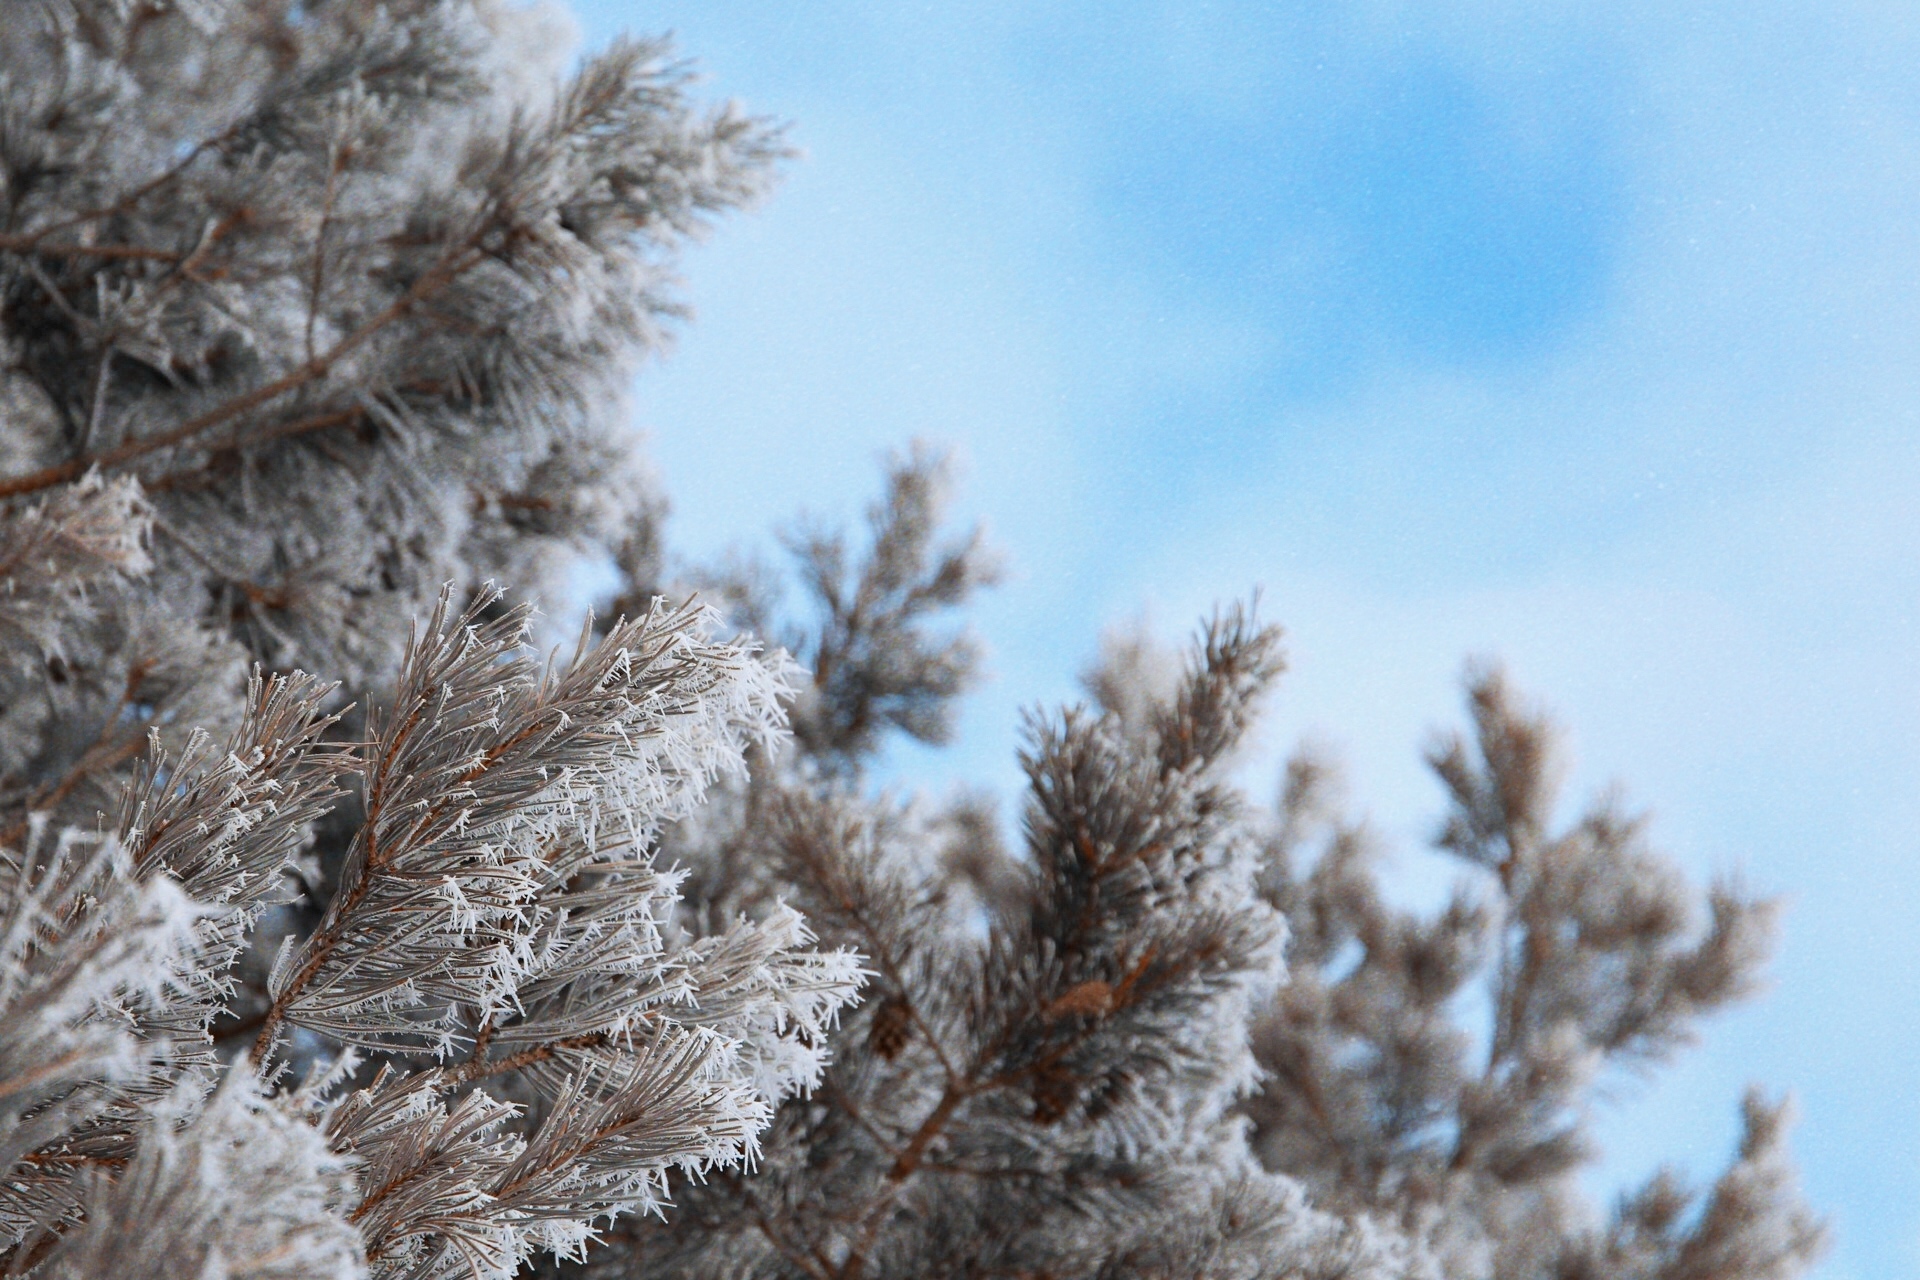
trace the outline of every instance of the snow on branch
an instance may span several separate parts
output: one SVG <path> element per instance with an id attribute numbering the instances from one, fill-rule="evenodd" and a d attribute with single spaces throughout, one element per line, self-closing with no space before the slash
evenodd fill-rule
<path id="1" fill-rule="evenodd" d="M 596 645 L 584 636 L 572 662 L 561 671 L 543 670 L 525 647 L 530 614 L 524 607 L 484 620 L 497 597 L 489 591 L 457 617 L 446 592 L 425 630 L 410 644 L 397 697 L 374 721 L 360 772 L 366 815 L 327 913 L 307 943 L 282 955 L 272 977 L 273 1006 L 258 1047 L 265 1052 L 284 1019 L 366 1047 L 429 1051 L 444 1059 L 485 1027 L 523 1011 L 519 988 L 584 940 L 557 926 L 568 884 L 602 863 L 619 875 L 664 823 L 685 815 L 720 771 L 738 769 L 748 742 L 768 742 L 780 724 L 782 669 L 739 646 L 710 643 L 703 611 L 658 607 L 646 617 L 618 625 Z M 647 945 L 647 901 L 666 902 L 671 882 L 642 873 L 626 885 L 640 911 L 621 922 Z"/>

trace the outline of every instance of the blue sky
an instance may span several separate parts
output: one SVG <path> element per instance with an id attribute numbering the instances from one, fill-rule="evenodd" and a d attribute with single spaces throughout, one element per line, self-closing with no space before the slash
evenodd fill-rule
<path id="1" fill-rule="evenodd" d="M 1495 654 L 1574 731 L 1576 797 L 1617 779 L 1654 814 L 1657 838 L 1698 875 L 1733 866 L 1789 904 L 1770 993 L 1711 1025 L 1703 1047 L 1649 1084 L 1627 1084 L 1603 1121 L 1608 1177 L 1636 1177 L 1669 1158 L 1704 1176 L 1724 1162 L 1746 1081 L 1795 1091 L 1806 1184 L 1840 1232 L 1822 1280 L 1920 1276 L 1920 731 L 1920 431 L 1920 10 L 1892 4 L 1274 4 L 765 5 L 706 2 L 579 6 L 587 37 L 673 30 L 719 92 L 790 121 L 803 158 L 765 210 L 731 222 L 687 264 L 698 320 L 637 389 L 637 413 L 675 503 L 674 540 L 695 555 L 752 542 L 798 507 L 850 518 L 873 490 L 876 455 L 917 435 L 951 444 L 964 464 L 966 514 L 984 520 L 1015 573 L 979 612 L 993 677 L 970 703 L 955 751 L 902 757 L 901 776 L 1010 785 L 1018 709 L 1064 698 L 1104 627 L 1141 616 L 1172 637 L 1216 601 L 1263 585 L 1267 610 L 1289 626 L 1294 663 L 1250 775 L 1260 784 L 1302 734 L 1334 745 L 1413 893 L 1441 875 L 1422 848 L 1439 796 L 1417 761 L 1426 733 L 1454 721 L 1462 659 Z"/>

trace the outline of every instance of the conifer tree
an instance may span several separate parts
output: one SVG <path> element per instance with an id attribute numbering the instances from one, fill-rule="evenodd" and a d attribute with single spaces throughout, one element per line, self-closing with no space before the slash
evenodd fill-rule
<path id="1" fill-rule="evenodd" d="M 1240 795 L 1226 768 L 1283 664 L 1279 633 L 1241 606 L 1220 610 L 1181 660 L 1121 642 L 1088 677 L 1089 704 L 1031 719 L 1016 852 L 987 804 L 878 796 L 866 772 L 893 737 L 942 742 L 978 659 L 960 615 L 996 570 L 979 537 L 944 530 L 945 464 L 922 446 L 893 459 L 862 539 L 810 525 L 789 533 L 792 570 L 703 572 L 663 552 L 663 503 L 624 430 L 623 389 L 678 316 L 674 254 L 715 216 L 755 199 L 784 150 L 776 127 L 700 103 L 664 45 L 621 42 L 570 68 L 552 16 L 487 0 L 51 0 L 0 7 L 0 1274 L 69 1277 L 943 1276 L 1458 1276 L 1718 1280 L 1799 1275 L 1820 1245 L 1780 1144 L 1782 1109 L 1754 1095 L 1738 1156 L 1702 1196 L 1666 1173 L 1601 1217 L 1577 1193 L 1599 1073 L 1658 1061 L 1756 977 L 1771 909 L 1727 884 L 1697 899 L 1618 805 L 1557 827 L 1549 728 L 1488 673 L 1470 682 L 1475 734 L 1432 755 L 1454 803 L 1439 840 L 1474 879 L 1433 919 L 1387 908 L 1362 828 L 1329 804 L 1322 763 L 1296 760 L 1274 813 Z M 620 570 L 613 607 L 549 656 L 531 604 L 565 609 L 571 565 L 598 554 Z M 1463 1021 L 1468 990 L 1486 991 L 1491 1028 Z"/>
<path id="2" fill-rule="evenodd" d="M 673 924 L 679 872 L 655 857 L 658 834 L 781 731 L 786 660 L 717 637 L 708 610 L 653 602 L 548 662 L 529 649 L 531 613 L 485 583 L 511 576 L 537 594 L 571 547 L 613 540 L 636 486 L 616 408 L 625 381 L 673 313 L 671 254 L 707 217 L 752 197 L 781 144 L 763 124 L 696 105 L 661 47 L 617 44 L 562 80 L 526 13 L 461 3 L 166 5 L 109 1 L 0 9 L 0 304 L 5 688 L 0 719 L 4 979 L 0 1270 L 51 1275 L 512 1276 L 531 1255 L 576 1255 L 609 1217 L 661 1204 L 668 1174 L 743 1164 L 782 1101 L 818 1076 L 830 1023 L 862 976 L 850 952 L 817 949 L 798 914 L 777 907 L 693 937 Z"/>

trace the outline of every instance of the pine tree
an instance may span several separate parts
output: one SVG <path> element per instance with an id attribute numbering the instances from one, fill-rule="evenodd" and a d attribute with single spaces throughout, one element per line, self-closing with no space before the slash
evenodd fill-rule
<path id="1" fill-rule="evenodd" d="M 1480 668 L 1466 680 L 1474 737 L 1442 737 L 1427 757 L 1452 802 L 1435 844 L 1471 869 L 1443 910 L 1428 918 L 1396 910 L 1384 901 L 1367 830 L 1339 814 L 1327 764 L 1306 753 L 1290 762 L 1269 840 L 1261 893 L 1291 924 L 1290 980 L 1254 1030 L 1265 1079 L 1248 1105 L 1262 1161 L 1298 1175 L 1323 1206 L 1387 1215 L 1426 1242 L 1454 1275 L 1672 1280 L 1692 1276 L 1793 1277 L 1817 1256 L 1824 1232 L 1799 1200 L 1781 1140 L 1785 1106 L 1748 1094 L 1740 1150 L 1700 1205 L 1674 1170 L 1664 1170 L 1601 1220 L 1582 1199 L 1574 1175 L 1596 1154 L 1585 1130 L 1604 1074 L 1654 1066 L 1690 1040 L 1701 1017 L 1752 990 L 1769 946 L 1776 907 L 1724 879 L 1701 898 L 1646 841 L 1646 822 L 1606 795 L 1565 829 L 1555 829 L 1557 732 L 1546 716 L 1523 706 L 1498 670 Z M 1300 851 L 1316 838 L 1322 846 L 1307 868 L 1298 867 Z M 1482 1019 L 1462 1017 L 1461 1006 L 1485 1003 Z"/>
<path id="2" fill-rule="evenodd" d="M 925 447 L 893 459 L 861 540 L 815 524 L 789 532 L 792 569 L 699 570 L 665 555 L 662 500 L 624 432 L 623 389 L 679 316 L 673 257 L 717 215 L 754 200 L 785 153 L 777 127 L 698 102 L 664 45 L 619 43 L 569 70 L 550 17 L 484 0 L 57 0 L 0 7 L 0 1158 L 0 1273 L 44 1276 L 505 1277 L 540 1269 L 610 1276 L 1626 1276 L 1683 1280 L 1799 1275 L 1820 1245 L 1780 1144 L 1781 1108 L 1752 1097 L 1742 1151 L 1702 1198 L 1665 1173 L 1601 1218 L 1576 1193 L 1597 1073 L 1656 1062 L 1755 979 L 1771 908 L 1723 884 L 1698 927 L 1693 894 L 1616 804 L 1557 829 L 1548 727 L 1487 674 L 1470 684 L 1476 736 L 1432 756 L 1455 802 L 1439 841 L 1475 878 L 1433 919 L 1386 907 L 1363 830 L 1329 804 L 1320 762 L 1296 760 L 1274 813 L 1239 794 L 1227 766 L 1283 665 L 1279 633 L 1241 606 L 1221 610 L 1181 659 L 1118 642 L 1088 677 L 1090 703 L 1030 721 L 1018 853 L 1004 849 L 990 802 L 888 798 L 865 780 L 890 739 L 943 742 L 978 659 L 959 617 L 996 568 L 978 536 L 944 532 L 945 464 Z M 564 609 L 571 565 L 598 554 L 620 571 L 614 607 L 549 657 L 531 602 Z M 1478 1037 L 1461 1014 L 1478 988 L 1494 1024 Z"/>

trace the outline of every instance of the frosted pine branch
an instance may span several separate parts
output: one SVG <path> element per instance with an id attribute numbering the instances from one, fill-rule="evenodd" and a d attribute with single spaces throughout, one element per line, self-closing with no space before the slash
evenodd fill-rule
<path id="1" fill-rule="evenodd" d="M 1730 878 L 1696 891 L 1617 799 L 1560 814 L 1552 727 L 1488 670 L 1469 684 L 1470 729 L 1430 753 L 1450 804 L 1437 841 L 1466 877 L 1449 904 L 1424 915 L 1394 909 L 1372 836 L 1331 798 L 1325 762 L 1298 759 L 1271 814 L 1236 786 L 1239 750 L 1281 668 L 1278 634 L 1243 607 L 1216 614 L 1180 660 L 1140 635 L 1110 645 L 1086 681 L 1092 704 L 1033 713 L 1014 824 L 980 791 L 940 800 L 871 782 L 892 742 L 942 743 L 982 659 L 962 611 L 997 572 L 979 532 L 944 527 L 951 469 L 931 445 L 894 454 L 858 537 L 821 518 L 787 526 L 788 574 L 744 557 L 715 572 L 678 562 L 624 403 L 632 375 L 683 319 L 676 255 L 724 213 L 755 201 L 788 153 L 779 127 L 700 98 L 665 42 L 623 41 L 576 56 L 557 10 L 491 0 L 49 0 L 0 6 L 0 1275 L 506 1280 L 510 1277 L 1436 1277 L 1467 1280 L 1791 1280 L 1821 1247 L 1783 1147 L 1783 1109 L 1752 1097 L 1739 1151 L 1701 1191 L 1665 1172 L 1602 1214 L 1581 1195 L 1590 1117 L 1613 1073 L 1653 1071 L 1758 978 L 1773 911 Z M 567 617 L 590 567 L 612 568 L 614 608 L 553 659 L 534 605 Z"/>
<path id="2" fill-rule="evenodd" d="M 619 1213 L 662 1209 L 670 1170 L 696 1175 L 749 1161 L 777 1103 L 818 1082 L 831 1026 L 863 978 L 851 952 L 820 952 L 791 910 L 696 943 L 667 930 L 679 877 L 653 870 L 650 853 L 661 824 L 690 813 L 716 775 L 739 770 L 750 743 L 771 751 L 781 729 L 782 662 L 708 637 L 713 621 L 699 609 L 666 609 L 581 642 L 569 663 L 541 666 L 525 646 L 525 609 L 485 622 L 490 594 L 455 616 L 448 597 L 410 648 L 404 685 L 365 745 L 330 741 L 329 689 L 301 676 L 254 679 L 246 715 L 223 748 L 197 733 L 177 760 L 157 748 L 128 782 L 117 836 L 47 835 L 43 819 L 29 823 L 32 840 L 0 862 L 5 954 L 0 1069 L 6 1111 L 0 1208 L 13 1268 L 76 1276 L 107 1265 L 140 1275 L 224 1265 L 234 1275 L 343 1274 L 364 1256 L 371 1275 L 511 1276 L 536 1251 L 574 1256 Z M 357 778 L 366 800 L 348 875 L 313 934 L 282 957 L 256 1054 L 223 1065 L 204 1045 L 233 988 L 227 974 L 266 903 L 287 895 L 311 826 L 326 816 L 344 776 Z M 359 1089 L 350 1055 L 327 1085 L 284 1093 L 276 1050 L 288 1025 L 386 1053 L 386 1063 Z M 223 1198 L 258 1189 L 260 1217 L 235 1218 Z M 131 1234 L 142 1205 L 166 1215 L 163 1232 Z M 470 1053 L 449 1068 L 418 1063 L 417 1052 Z M 488 1097 L 495 1080 L 525 1100 Z"/>

